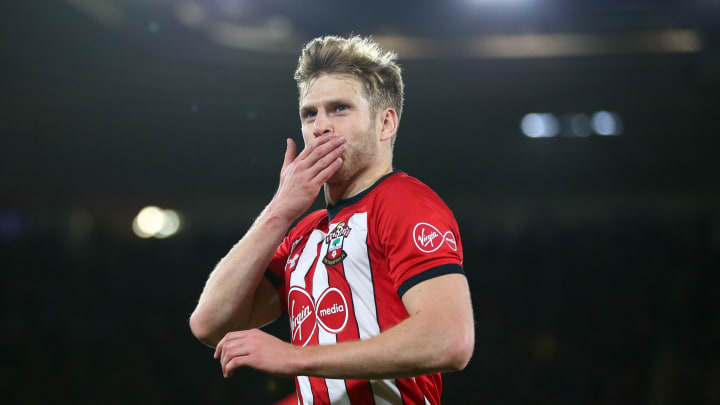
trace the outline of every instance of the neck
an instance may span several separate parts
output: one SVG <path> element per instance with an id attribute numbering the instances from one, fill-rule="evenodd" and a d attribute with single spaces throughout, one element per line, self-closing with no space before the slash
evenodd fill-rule
<path id="1" fill-rule="evenodd" d="M 389 163 L 387 166 L 378 167 L 373 169 L 369 168 L 363 171 L 356 173 L 353 177 L 342 183 L 324 183 L 324 189 L 325 199 L 327 204 L 334 205 L 340 200 L 350 198 L 362 192 L 367 189 L 383 176 L 392 172 L 392 167 Z"/>

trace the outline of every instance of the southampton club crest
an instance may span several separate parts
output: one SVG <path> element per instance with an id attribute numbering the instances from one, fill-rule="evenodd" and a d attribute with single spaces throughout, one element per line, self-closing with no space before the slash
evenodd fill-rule
<path id="1" fill-rule="evenodd" d="M 328 245 L 327 253 L 322 262 L 327 265 L 333 266 L 341 262 L 346 258 L 347 254 L 343 249 L 344 240 L 349 234 L 352 229 L 347 226 L 346 222 L 341 222 L 326 236 L 325 241 Z"/>

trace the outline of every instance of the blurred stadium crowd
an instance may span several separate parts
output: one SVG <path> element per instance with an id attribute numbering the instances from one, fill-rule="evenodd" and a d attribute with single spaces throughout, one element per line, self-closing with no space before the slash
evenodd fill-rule
<path id="1" fill-rule="evenodd" d="M 591 220 L 564 225 L 546 218 L 511 227 L 489 226 L 459 217 L 466 254 L 465 267 L 471 284 L 477 323 L 477 339 L 474 357 L 465 372 L 445 375 L 444 396 L 445 403 L 512 404 L 714 404 L 720 402 L 720 372 L 717 361 L 720 349 L 720 302 L 716 295 L 720 288 L 720 231 L 710 218 L 700 216 L 677 220 L 617 216 L 605 221 Z M 237 233 L 221 235 L 189 235 L 170 241 L 148 243 L 142 240 L 120 239 L 97 231 L 78 239 L 59 234 L 30 235 L 0 240 L 0 254 L 4 260 L 2 275 L 2 340 L 5 353 L 0 373 L 4 395 L 12 403 L 68 402 L 77 403 L 273 403 L 295 390 L 293 381 L 245 370 L 224 381 L 211 351 L 193 339 L 186 323 L 208 271 L 244 229 L 238 226 Z M 267 328 L 276 335 L 288 340 L 286 317 Z"/>

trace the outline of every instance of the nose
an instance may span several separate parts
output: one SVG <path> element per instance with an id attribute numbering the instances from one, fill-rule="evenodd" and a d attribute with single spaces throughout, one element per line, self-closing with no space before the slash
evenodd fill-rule
<path id="1" fill-rule="evenodd" d="M 327 115 L 323 111 L 318 111 L 315 118 L 314 123 L 313 133 L 316 138 L 324 134 L 333 132 L 332 124 Z"/>

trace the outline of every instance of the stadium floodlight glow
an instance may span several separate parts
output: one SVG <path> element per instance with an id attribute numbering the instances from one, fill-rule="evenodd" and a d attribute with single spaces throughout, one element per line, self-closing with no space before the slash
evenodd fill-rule
<path id="1" fill-rule="evenodd" d="M 591 124 L 592 129 L 596 134 L 605 136 L 614 135 L 618 135 L 622 133 L 622 122 L 618 113 L 606 111 L 598 111 L 592 115 Z"/>
<path id="2" fill-rule="evenodd" d="M 181 222 L 179 215 L 174 210 L 162 209 L 156 206 L 147 206 L 141 210 L 132 222 L 132 228 L 135 234 L 141 238 L 148 238 L 152 237 L 161 238 L 166 238 L 175 234 L 179 230 Z"/>
<path id="3" fill-rule="evenodd" d="M 560 127 L 558 119 L 555 115 L 548 113 L 529 113 L 524 116 L 521 121 L 521 129 L 525 135 L 531 138 L 554 137 L 559 133 Z"/>
<path id="4" fill-rule="evenodd" d="M 430 37 L 395 35 L 374 35 L 374 39 L 383 46 L 394 50 L 405 59 L 443 59 L 461 57 L 465 59 L 519 59 L 593 56 L 622 54 L 687 53 L 699 53 L 703 48 L 700 32 L 693 30 L 679 30 L 598 34 L 582 33 L 567 33 L 492 35 L 482 35 L 440 40 Z M 497 0 L 497 10 L 503 0 Z M 478 5 L 478 9 L 485 6 Z M 513 0 L 513 4 L 519 0 Z"/>
<path id="5" fill-rule="evenodd" d="M 183 2 L 178 5 L 175 11 L 177 18 L 185 25 L 193 27 L 199 27 L 206 23 L 209 19 L 208 14 L 202 6 L 194 2 Z"/>

